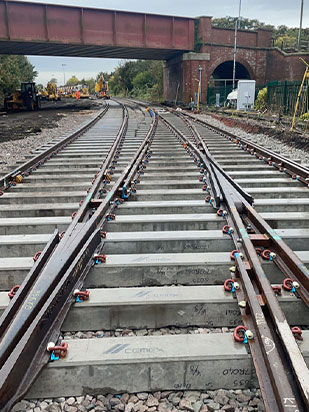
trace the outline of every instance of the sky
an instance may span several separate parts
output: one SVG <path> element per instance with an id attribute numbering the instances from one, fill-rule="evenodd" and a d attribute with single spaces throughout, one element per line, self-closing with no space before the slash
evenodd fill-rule
<path id="1" fill-rule="evenodd" d="M 187 0 L 159 0 L 153 1 L 135 0 L 42 0 L 32 0 L 32 2 L 67 5 L 71 5 L 109 9 L 164 14 L 168 14 L 178 16 L 195 17 L 203 15 L 217 17 L 234 16 L 238 15 L 239 0 L 192 0 L 191 2 Z M 61 57 L 53 57 L 27 56 L 39 74 L 35 82 L 45 84 L 52 77 L 57 78 L 59 84 L 63 84 L 64 78 L 64 74 L 66 80 L 74 74 L 79 78 L 86 78 L 95 77 L 99 71 L 105 71 L 110 72 L 119 64 L 120 60 L 116 59 L 96 59 Z M 277 26 L 283 24 L 292 27 L 299 27 L 300 6 L 301 0 L 242 0 L 241 16 L 246 18 L 253 19 L 257 19 L 263 22 Z M 309 0 L 304 0 L 305 5 L 304 10 L 303 27 L 309 27 Z"/>

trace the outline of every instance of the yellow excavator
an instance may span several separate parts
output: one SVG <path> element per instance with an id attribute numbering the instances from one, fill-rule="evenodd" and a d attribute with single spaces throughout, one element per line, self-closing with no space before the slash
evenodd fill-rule
<path id="1" fill-rule="evenodd" d="M 4 108 L 7 113 L 14 110 L 25 110 L 25 109 L 30 111 L 37 110 L 41 107 L 41 101 L 34 82 L 21 82 L 21 88 L 16 90 L 13 94 L 5 97 L 4 102 Z"/>
<path id="2" fill-rule="evenodd" d="M 52 101 L 57 101 L 61 100 L 61 97 L 59 93 L 57 88 L 56 83 L 52 82 L 48 82 L 47 87 L 47 100 Z"/>
<path id="3" fill-rule="evenodd" d="M 111 95 L 109 93 L 108 81 L 104 80 L 104 76 L 102 75 L 101 75 L 95 86 L 95 91 L 97 98 L 110 99 Z"/>
<path id="4" fill-rule="evenodd" d="M 38 92 L 40 96 L 41 100 L 47 100 L 48 96 L 48 93 L 46 87 L 43 88 Z"/>
<path id="5" fill-rule="evenodd" d="M 83 85 L 81 89 L 80 90 L 80 98 L 83 99 L 88 98 L 90 97 L 89 90 L 88 86 L 87 85 Z"/>

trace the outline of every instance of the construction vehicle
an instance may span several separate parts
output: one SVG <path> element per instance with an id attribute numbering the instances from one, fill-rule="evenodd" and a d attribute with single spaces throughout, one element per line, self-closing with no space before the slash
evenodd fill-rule
<path id="1" fill-rule="evenodd" d="M 84 85 L 83 85 L 80 90 L 80 98 L 83 99 L 88 98 L 90 97 L 89 93 L 89 89 L 88 86 Z"/>
<path id="2" fill-rule="evenodd" d="M 4 102 L 4 108 L 7 113 L 14 110 L 25 110 L 25 109 L 30 111 L 37 110 L 41 107 L 41 102 L 39 94 L 37 92 L 36 87 L 34 82 L 21 82 L 21 88 L 16 90 L 13 94 L 5 97 Z"/>
<path id="3" fill-rule="evenodd" d="M 47 87 L 47 94 L 48 92 L 47 100 L 52 101 L 57 101 L 61 100 L 61 97 L 59 93 L 57 88 L 56 83 L 52 82 L 48 82 Z"/>
<path id="4" fill-rule="evenodd" d="M 59 93 L 60 92 L 61 97 L 66 98 L 71 98 L 72 96 L 72 87 L 67 86 L 63 86 L 59 88 L 58 89 Z"/>
<path id="5" fill-rule="evenodd" d="M 104 76 L 102 75 L 101 75 L 95 86 L 95 91 L 97 98 L 110 99 L 111 96 L 110 96 L 109 92 L 108 81 L 104 80 Z"/>
<path id="6" fill-rule="evenodd" d="M 41 100 L 47 100 L 48 96 L 48 93 L 46 87 L 42 89 L 38 92 L 40 96 Z"/>

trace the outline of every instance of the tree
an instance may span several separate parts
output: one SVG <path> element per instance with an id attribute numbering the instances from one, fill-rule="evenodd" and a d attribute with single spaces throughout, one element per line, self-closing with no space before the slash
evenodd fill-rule
<path id="1" fill-rule="evenodd" d="M 20 88 L 21 82 L 26 82 L 33 81 L 37 75 L 37 73 L 34 69 L 34 67 L 28 60 L 25 56 L 5 55 L 0 55 L 0 101 L 2 101 L 5 95 L 11 94 L 18 88 Z"/>
<path id="2" fill-rule="evenodd" d="M 256 30 L 259 28 L 267 28 L 272 29 L 275 27 L 271 25 L 268 25 L 256 19 L 249 19 L 241 17 L 239 25 L 240 29 L 249 30 Z M 233 29 L 235 28 L 235 23 L 237 19 L 237 17 L 227 16 L 223 18 L 217 18 L 212 20 L 212 25 L 216 27 L 219 27 Z"/>
<path id="3" fill-rule="evenodd" d="M 148 70 L 151 66 L 151 61 L 137 60 L 139 61 L 127 61 L 123 63 L 122 62 L 118 68 L 119 72 L 120 84 L 120 88 L 126 93 L 131 93 L 133 89 L 133 80 L 138 73 Z"/>
<path id="4" fill-rule="evenodd" d="M 83 79 L 81 82 L 81 84 L 86 85 L 88 87 L 90 95 L 91 94 L 93 94 L 95 90 L 95 83 L 96 83 L 94 78 L 92 78 L 85 80 Z"/>
<path id="5" fill-rule="evenodd" d="M 54 77 L 52 77 L 49 81 L 49 83 L 53 83 L 57 84 L 57 79 Z"/>
<path id="6" fill-rule="evenodd" d="M 272 29 L 275 42 L 278 47 L 281 47 L 283 40 L 292 41 L 296 42 L 298 35 L 298 27 L 290 28 L 285 25 L 279 25 L 277 28 L 272 25 L 266 24 L 255 19 L 240 18 L 240 29 L 252 30 L 256 30 L 260 28 Z M 223 18 L 216 18 L 212 20 L 212 26 L 217 27 L 232 29 L 236 28 L 235 27 L 236 17 L 227 16 Z M 309 41 L 309 28 L 302 29 L 302 40 Z"/>
<path id="7" fill-rule="evenodd" d="M 74 75 L 66 82 L 66 86 L 75 86 L 79 84 L 80 84 L 80 80 Z"/>
<path id="8" fill-rule="evenodd" d="M 134 89 L 139 90 L 144 90 L 153 86 L 154 84 L 154 78 L 153 78 L 151 73 L 150 70 L 146 70 L 148 71 L 141 72 L 137 74 L 134 78 L 132 82 L 133 86 Z"/>
<path id="9" fill-rule="evenodd" d="M 109 77 L 109 88 L 114 95 L 128 95 L 140 98 L 151 99 L 157 101 L 161 101 L 163 97 L 163 62 L 159 61 L 146 61 L 140 60 L 138 61 L 125 61 L 121 63 Z"/>
<path id="10" fill-rule="evenodd" d="M 111 76 L 112 75 L 106 72 L 101 71 L 101 73 L 100 71 L 96 77 L 96 83 L 103 74 L 104 80 L 109 81 L 109 80 Z"/>

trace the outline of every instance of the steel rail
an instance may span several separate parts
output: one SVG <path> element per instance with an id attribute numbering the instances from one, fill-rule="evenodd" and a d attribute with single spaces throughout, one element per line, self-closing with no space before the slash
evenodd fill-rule
<path id="1" fill-rule="evenodd" d="M 191 124 L 188 120 L 175 111 L 174 112 L 177 116 L 181 117 L 184 122 L 191 132 L 193 137 L 197 136 L 196 137 L 196 144 L 201 146 L 203 148 L 203 152 L 211 165 L 211 166 L 216 168 L 229 182 L 236 190 L 240 195 L 243 198 L 250 204 L 252 205 L 254 201 L 253 197 L 246 191 L 227 173 L 224 170 L 211 154 L 207 146 L 201 137 L 198 131 L 195 126 Z"/>
<path id="2" fill-rule="evenodd" d="M 195 162 L 198 158 L 202 159 L 199 165 L 203 170 L 208 167 L 208 171 L 209 175 L 210 185 L 212 189 L 213 197 L 213 203 L 215 208 L 219 209 L 221 203 L 223 199 L 221 191 L 218 185 L 212 168 L 210 163 L 200 150 L 179 130 L 163 117 L 164 116 L 159 115 L 160 119 L 165 126 L 174 133 L 175 136 L 179 138 L 184 146 L 190 146 L 187 150 L 188 152 L 192 151 L 195 156 Z"/>
<path id="3" fill-rule="evenodd" d="M 106 182 L 108 171 L 112 166 L 112 163 L 118 161 L 115 157 L 119 155 L 119 151 L 118 149 L 122 139 L 125 137 L 127 131 L 129 115 L 126 107 L 120 103 L 119 103 L 122 108 L 123 112 L 123 120 L 119 131 L 115 139 L 111 148 L 107 154 L 105 159 L 98 172 L 93 179 L 91 187 L 87 190 L 88 194 L 86 198 L 83 202 L 81 206 L 76 213 L 74 220 L 75 225 L 83 221 L 86 217 L 87 211 L 89 214 L 89 204 L 94 198 L 99 196 L 99 192 L 102 187 L 102 182 Z M 67 229 L 65 236 L 68 236 L 70 231 Z M 114 173 L 110 169 L 109 172 L 110 174 Z M 70 226 L 73 227 L 73 225 Z"/>
<path id="4" fill-rule="evenodd" d="M 233 201 L 228 185 L 225 186 L 224 177 L 219 175 L 219 183 L 223 191 L 230 223 L 234 230 L 232 237 L 236 246 L 246 259 L 242 261 L 241 254 L 236 255 L 235 261 L 237 270 L 236 275 L 240 277 L 243 291 L 245 295 L 246 308 L 240 311 L 247 314 L 250 308 L 251 320 L 254 325 L 255 332 L 261 351 L 279 410 L 285 410 L 287 400 L 297 410 L 302 411 L 309 407 L 309 372 L 303 357 L 284 315 L 270 283 L 263 269 L 256 252 L 253 242 L 248 234 L 242 218 Z M 265 374 L 259 379 L 259 383 L 265 394 Z M 258 370 L 262 359 L 254 359 Z M 258 342 L 249 340 L 250 349 Z M 265 397 L 266 404 L 270 404 L 272 397 Z M 298 383 L 298 388 L 293 381 L 293 375 Z M 267 410 L 273 412 L 273 406 Z M 294 373 L 292 375 L 290 364 Z M 302 401 L 299 391 L 303 397 Z"/>
<path id="5" fill-rule="evenodd" d="M 253 198 L 221 168 L 222 167 L 218 164 L 210 153 L 207 147 L 203 141 L 198 134 L 197 130 L 192 127 L 189 130 L 194 134 L 195 133 L 198 137 L 198 142 L 194 144 L 185 135 L 162 116 L 160 116 L 161 121 L 171 130 L 182 139 L 183 143 L 188 145 L 200 159 L 204 158 L 203 159 L 202 163 L 206 165 L 208 171 L 214 199 L 214 204 L 217 209 L 220 208 L 220 204 L 222 201 L 222 194 L 218 188 L 217 180 L 215 176 L 216 170 L 220 171 L 222 175 L 226 178 L 236 191 L 235 193 L 238 193 L 251 204 L 253 203 Z M 237 202 L 237 197 L 235 197 L 234 200 L 238 206 L 240 202 Z M 186 122 L 184 123 L 188 126 Z"/>
<path id="6" fill-rule="evenodd" d="M 297 291 L 307 306 L 309 306 L 309 271 L 304 264 L 293 251 L 271 227 L 256 211 L 247 201 L 242 202 L 243 213 L 247 218 L 249 223 L 255 228 L 258 233 L 257 235 L 252 235 L 251 238 L 257 248 L 260 246 L 269 248 L 279 257 L 274 260 L 275 264 L 280 268 L 283 273 L 288 274 L 291 279 L 298 282 L 301 286 Z M 309 169 L 305 168 L 290 160 L 276 154 L 276 162 L 282 162 L 290 171 L 290 175 L 294 170 L 301 174 L 302 178 L 298 179 L 303 183 L 308 185 L 308 178 L 304 176 L 309 176 Z M 195 127 L 198 138 L 205 146 L 205 143 L 198 132 Z M 263 149 L 265 154 L 269 155 L 274 152 L 261 148 L 261 151 Z M 260 145 L 252 145 L 256 151 L 260 150 Z M 185 117 L 190 117 L 193 122 L 195 118 L 185 113 Z M 208 127 L 207 123 L 200 121 L 201 124 Z M 219 134 L 227 134 L 221 130 Z M 213 128 L 217 132 L 218 128 Z M 241 139 L 242 143 L 245 139 Z"/>
<path id="7" fill-rule="evenodd" d="M 264 272 L 249 234 L 248 234 L 239 211 L 245 211 L 249 208 L 253 209 L 224 175 L 215 166 L 214 173 L 224 199 L 223 205 L 228 209 L 228 220 L 234 228 L 232 236 L 235 246 L 239 251 L 235 258 L 235 267 L 236 271 L 234 276 L 240 276 L 242 288 L 237 295 L 240 307 L 245 306 L 241 311 L 244 322 L 253 329 L 254 339 L 249 341 L 254 363 L 257 371 L 257 375 L 265 403 L 266 410 L 270 412 L 286 410 L 287 405 L 299 411 L 309 410 L 309 371 L 272 288 Z M 195 147 L 195 152 L 206 165 L 206 156 Z M 243 208 L 236 207 L 235 199 L 241 200 Z M 202 146 L 203 143 L 201 136 L 197 133 L 196 138 Z M 245 262 L 241 256 L 240 250 L 246 258 Z M 179 131 L 179 135 L 183 138 L 183 134 Z M 255 217 L 259 215 L 255 211 Z M 207 160 L 211 163 L 211 158 Z"/>
<path id="8" fill-rule="evenodd" d="M 75 299 L 73 291 L 82 287 L 83 281 L 94 262 L 92 257 L 100 251 L 104 243 L 102 232 L 107 221 L 107 216 L 117 205 L 115 200 L 123 184 L 132 171 L 138 173 L 140 154 L 146 152 L 151 143 L 157 124 L 157 118 L 153 116 L 151 125 L 146 136 L 130 162 L 104 199 L 90 199 L 88 194 L 84 204 L 93 209 L 96 203 L 97 208 L 90 218 L 88 213 L 84 213 L 85 221 L 81 222 L 76 218 L 61 241 L 60 247 L 56 247 L 26 295 L 24 291 L 24 284 L 19 290 L 11 303 L 0 319 L 0 324 L 7 325 L 0 344 L 0 359 L 2 367 L 0 377 L 0 409 L 4 412 L 9 411 L 13 404 L 19 400 L 27 391 L 42 368 L 49 361 L 50 353 L 46 350 L 48 342 L 52 340 L 57 341 L 61 326 L 71 305 Z M 10 322 L 5 321 L 8 312 L 16 312 Z M 95 181 L 92 186 L 91 195 L 95 193 L 99 181 Z M 11 308 L 16 298 L 19 304 L 15 311 Z M 119 133 L 123 133 L 125 129 L 122 124 Z M 129 119 L 124 115 L 123 123 Z"/>
<path id="9" fill-rule="evenodd" d="M 26 279 L 21 286 L 16 294 L 14 299 L 8 307 L 8 313 L 5 312 L 0 319 L 0 331 L 4 332 L 2 325 L 2 319 L 5 322 L 3 323 L 12 322 L 18 309 L 20 309 L 21 303 L 21 294 L 25 299 L 25 294 L 30 291 L 34 283 L 39 277 L 40 271 L 35 268 L 42 265 L 38 264 L 43 260 L 46 264 L 47 260 L 45 255 L 47 254 L 46 247 L 41 255 L 40 254 L 39 261 L 34 265 L 32 277 L 29 276 L 32 271 L 29 274 Z M 19 338 L 19 334 L 23 331 L 21 329 L 18 331 L 16 330 L 13 341 L 4 349 L 5 345 L 3 344 L 3 340 L 1 340 L 0 349 L 0 367 L 2 366 L 4 361 L 6 360 L 5 353 L 8 355 L 13 348 Z M 128 117 L 125 113 L 125 109 L 126 108 L 122 107 L 123 113 L 123 118 L 120 129 L 115 139 L 115 142 L 119 142 L 119 139 L 122 135 L 124 128 L 124 124 L 128 122 Z M 76 227 L 78 220 L 74 219 L 72 223 L 66 232 L 67 236 L 64 236 L 62 243 L 63 246 L 68 238 Z M 58 244 L 60 241 L 59 235 L 58 233 L 53 236 L 58 239 Z M 97 184 L 95 181 L 92 187 L 96 188 Z M 114 144 L 111 149 L 111 151 L 114 151 Z M 75 253 L 78 253 L 78 250 L 75 250 Z M 111 159 L 108 155 L 106 156 Z M 87 200 L 89 196 L 88 194 Z"/>
<path id="10" fill-rule="evenodd" d="M 83 134 L 96 123 L 105 115 L 109 108 L 109 104 L 105 104 L 105 106 L 95 117 L 95 118 L 88 121 L 80 126 L 71 134 L 44 151 L 30 159 L 30 160 L 24 163 L 20 166 L 4 176 L 0 180 L 0 195 L 5 190 L 9 188 L 11 184 L 14 184 L 16 176 L 25 173 L 32 173 L 33 168 L 37 168 L 41 166 L 52 157 L 53 157 L 58 153 L 65 148 L 76 139 Z"/>
<path id="11" fill-rule="evenodd" d="M 224 131 L 218 127 L 210 125 L 205 120 L 198 119 L 187 113 L 181 113 L 185 116 L 189 118 L 194 122 L 198 123 L 205 127 L 218 133 L 222 136 L 227 136 L 231 140 L 238 144 L 244 150 L 259 158 L 263 161 L 268 162 L 269 165 L 275 167 L 281 171 L 286 173 L 290 175 L 296 179 L 304 183 L 309 187 L 309 168 L 300 165 L 296 162 L 261 146 L 246 139 L 242 137 L 239 137 L 229 132 Z"/>

